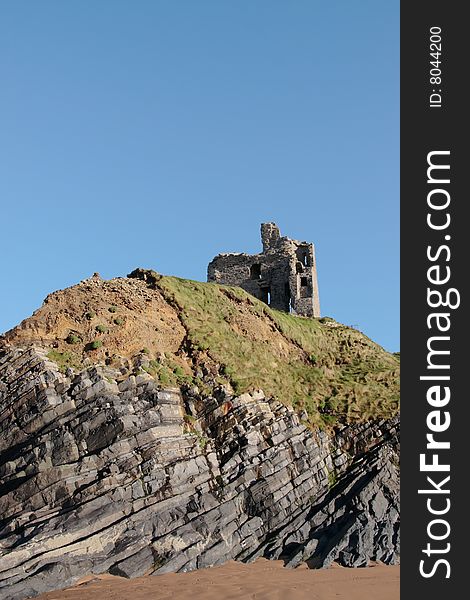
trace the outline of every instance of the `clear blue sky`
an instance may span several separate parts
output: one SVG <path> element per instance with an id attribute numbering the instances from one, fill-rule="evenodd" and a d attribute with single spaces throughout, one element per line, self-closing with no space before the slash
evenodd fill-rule
<path id="1" fill-rule="evenodd" d="M 276 221 L 284 235 L 316 244 L 322 313 L 356 326 L 391 351 L 399 350 L 399 0 L 295 0 L 109 0 L 51 1 L 2 0 L 0 7 L 0 158 L 1 258 L 0 332 L 9 329 L 34 311 L 49 292 L 72 285 L 98 271 L 105 278 L 124 275 L 137 266 L 204 281 L 208 261 L 220 251 L 259 251 L 259 226 L 262 221 Z"/>

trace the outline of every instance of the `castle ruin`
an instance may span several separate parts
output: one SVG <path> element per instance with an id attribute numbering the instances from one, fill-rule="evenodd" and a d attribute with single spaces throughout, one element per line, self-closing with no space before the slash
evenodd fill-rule
<path id="1" fill-rule="evenodd" d="M 240 287 L 275 309 L 309 317 L 320 317 L 320 310 L 314 244 L 289 239 L 280 235 L 280 231 L 275 223 L 264 223 L 261 225 L 262 253 L 252 255 L 241 253 L 223 253 L 216 256 L 208 265 L 208 281 Z"/>

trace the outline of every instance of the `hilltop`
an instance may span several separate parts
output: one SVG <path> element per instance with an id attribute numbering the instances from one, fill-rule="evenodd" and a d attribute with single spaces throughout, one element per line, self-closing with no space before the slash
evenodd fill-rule
<path id="1" fill-rule="evenodd" d="M 262 389 L 266 395 L 292 406 L 312 425 L 329 426 L 397 415 L 399 399 L 399 360 L 357 330 L 327 318 L 305 318 L 273 310 L 240 288 L 162 276 L 152 271 L 137 269 L 130 276 L 106 281 L 96 275 L 72 287 L 51 293 L 35 313 L 0 338 L 0 348 L 38 346 L 46 349 L 48 358 L 57 363 L 62 372 L 78 372 L 92 365 L 103 364 L 120 370 L 123 379 L 131 374 L 148 373 L 163 386 L 173 385 L 191 387 L 209 395 L 215 385 L 223 385 L 237 394 Z"/>

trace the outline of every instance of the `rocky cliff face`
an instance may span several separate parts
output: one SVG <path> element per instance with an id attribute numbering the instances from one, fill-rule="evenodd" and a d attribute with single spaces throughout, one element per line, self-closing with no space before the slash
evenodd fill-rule
<path id="1" fill-rule="evenodd" d="M 331 434 L 305 424 L 290 406 L 264 396 L 263 391 L 233 394 L 228 386 L 213 386 L 202 393 L 196 386 L 168 387 L 144 371 L 136 376 L 108 366 L 85 365 L 84 370 L 61 369 L 47 357 L 47 348 L 7 345 L 0 357 L 0 599 L 16 600 L 68 585 L 85 574 L 107 572 L 128 577 L 194 569 L 219 564 L 229 559 L 249 561 L 258 557 L 281 558 L 292 567 L 305 560 L 311 567 L 323 567 L 335 560 L 346 566 L 365 566 L 370 559 L 393 563 L 399 559 L 398 418 L 377 418 L 351 424 L 339 424 Z"/>

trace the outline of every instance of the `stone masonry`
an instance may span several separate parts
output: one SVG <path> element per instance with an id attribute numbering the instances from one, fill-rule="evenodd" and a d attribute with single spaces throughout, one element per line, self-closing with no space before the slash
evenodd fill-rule
<path id="1" fill-rule="evenodd" d="M 309 317 L 320 317 L 319 297 L 314 245 L 310 243 L 296 241 L 280 235 L 280 231 L 275 223 L 264 223 L 260 225 L 263 249 L 261 253 L 252 255 L 241 253 L 223 253 L 216 256 L 208 265 L 208 281 L 241 287 L 274 309 Z"/>

